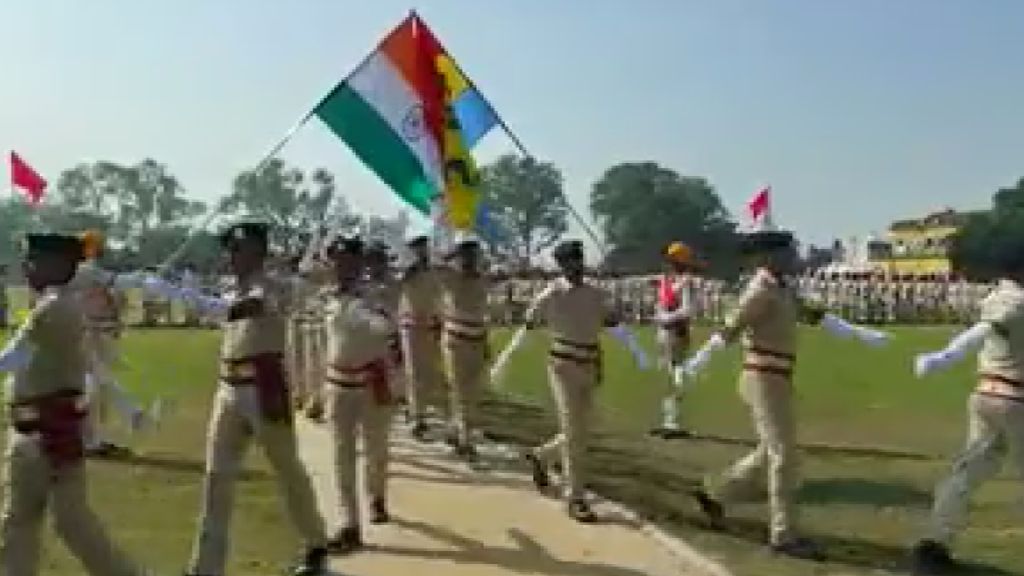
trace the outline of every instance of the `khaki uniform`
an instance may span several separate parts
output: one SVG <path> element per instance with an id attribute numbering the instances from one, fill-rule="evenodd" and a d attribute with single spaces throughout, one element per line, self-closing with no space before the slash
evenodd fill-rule
<path id="1" fill-rule="evenodd" d="M 565 279 L 556 279 L 536 300 L 528 315 L 528 320 L 546 323 L 551 335 L 548 368 L 550 385 L 557 408 L 560 431 L 552 440 L 536 450 L 535 455 L 543 461 L 561 458 L 565 483 L 565 497 L 570 500 L 580 500 L 585 496 L 586 474 L 584 462 L 588 445 L 593 407 L 593 395 L 600 381 L 602 360 L 599 344 L 600 333 L 606 321 L 612 314 L 610 296 L 606 291 L 587 283 L 572 287 Z"/>
<path id="2" fill-rule="evenodd" d="M 83 384 L 88 364 L 84 346 L 84 323 L 78 300 L 65 288 L 45 297 L 24 327 L 28 340 L 36 347 L 28 368 L 9 377 L 7 397 L 9 416 L 3 476 L 3 510 L 0 519 L 0 572 L 6 576 L 36 576 L 39 571 L 39 552 L 42 524 L 47 507 L 51 507 L 57 534 L 83 565 L 87 573 L 97 576 L 127 576 L 144 573 L 114 546 L 87 502 L 81 421 L 84 413 Z"/>
<path id="3" fill-rule="evenodd" d="M 121 314 L 123 299 L 113 286 L 115 275 L 102 269 L 93 261 L 88 261 L 80 265 L 69 287 L 79 295 L 85 318 L 87 352 L 90 363 L 87 379 L 88 420 L 86 427 L 86 446 L 93 449 L 105 442 L 104 428 L 107 423 L 109 410 L 112 403 L 123 419 L 130 422 L 141 410 L 129 397 L 127 393 L 115 380 L 114 367 L 119 358 L 119 342 L 122 329 Z"/>
<path id="4" fill-rule="evenodd" d="M 425 417 L 427 400 L 430 396 L 439 392 L 441 383 L 439 338 L 440 322 L 438 315 L 438 301 L 441 288 L 436 270 L 429 268 L 418 268 L 407 272 L 401 281 L 400 318 L 403 355 L 405 359 L 406 395 L 410 415 L 414 422 L 421 423 Z"/>
<path id="5" fill-rule="evenodd" d="M 1007 454 L 1012 457 L 1019 475 L 1024 478 L 1024 288 L 1012 282 L 1004 281 L 982 302 L 981 321 L 992 323 L 994 327 L 978 356 L 979 384 L 969 403 L 970 422 L 967 446 L 955 462 L 951 474 L 937 486 L 928 539 L 949 546 L 957 533 L 965 527 L 970 495 L 975 489 L 998 473 Z"/>
<path id="6" fill-rule="evenodd" d="M 206 455 L 207 465 L 199 530 L 194 546 L 190 573 L 222 575 L 226 561 L 228 548 L 228 531 L 233 504 L 234 484 L 250 440 L 256 438 L 276 473 L 293 523 L 309 548 L 324 546 L 326 541 L 323 521 L 319 513 L 311 482 L 298 456 L 283 360 L 287 318 L 291 308 L 290 296 L 291 286 L 261 274 L 239 292 L 232 295 L 232 300 L 254 297 L 263 299 L 263 309 L 248 317 L 228 320 L 225 324 L 221 350 L 221 382 L 215 397 L 208 432 Z"/>
<path id="7" fill-rule="evenodd" d="M 480 397 L 483 391 L 485 371 L 489 353 L 488 334 L 486 314 L 487 279 L 478 275 L 468 275 L 449 269 L 441 269 L 438 274 L 443 287 L 443 325 L 442 344 L 449 384 L 450 425 L 460 447 L 471 444 L 472 434 L 477 426 Z"/>
<path id="8" fill-rule="evenodd" d="M 387 431 L 386 412 L 374 409 L 376 403 L 389 403 L 387 354 L 393 326 L 387 318 L 370 307 L 365 299 L 351 294 L 342 294 L 332 303 L 329 321 L 327 388 L 328 412 L 334 435 L 336 480 L 343 528 L 361 525 L 356 477 L 357 453 L 357 433 L 361 431 L 367 456 L 364 460 L 366 489 L 372 497 L 383 497 L 386 484 L 386 457 Z"/>
<path id="9" fill-rule="evenodd" d="M 770 537 L 773 544 L 782 543 L 794 535 L 797 525 L 796 491 L 798 487 L 797 450 L 793 404 L 792 372 L 794 364 L 798 302 L 794 291 L 765 270 L 758 270 L 745 289 L 735 309 L 726 321 L 727 328 L 742 330 L 744 353 L 743 367 L 740 378 L 740 394 L 751 410 L 759 441 L 754 451 L 730 467 L 711 487 L 711 497 L 723 502 L 763 492 L 766 471 L 770 513 Z"/>
<path id="10" fill-rule="evenodd" d="M 389 388 L 386 395 L 378 391 L 370 405 L 368 413 L 363 425 L 365 441 L 366 465 L 366 480 L 368 496 L 372 499 L 387 500 L 387 471 L 389 460 L 390 428 L 397 405 L 397 400 L 405 394 L 406 388 L 404 384 L 405 376 L 399 329 L 398 309 L 401 296 L 401 288 L 397 281 L 390 279 L 372 282 L 367 286 L 366 295 L 367 303 L 376 312 L 387 320 L 387 371 Z"/>

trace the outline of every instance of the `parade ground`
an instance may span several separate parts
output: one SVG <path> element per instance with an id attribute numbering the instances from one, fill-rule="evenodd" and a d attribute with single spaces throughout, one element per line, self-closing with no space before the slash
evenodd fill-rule
<path id="1" fill-rule="evenodd" d="M 620 502 L 738 576 L 903 573 L 907 548 L 915 541 L 930 505 L 933 484 L 944 474 L 965 436 L 965 400 L 972 383 L 973 361 L 922 381 L 914 378 L 909 364 L 914 353 L 941 348 L 955 328 L 892 328 L 893 340 L 888 348 L 872 349 L 809 329 L 801 335 L 797 374 L 799 435 L 804 449 L 803 519 L 806 532 L 826 545 L 830 561 L 824 565 L 777 559 L 764 551 L 765 509 L 759 502 L 732 508 L 726 533 L 708 532 L 687 494 L 707 471 L 717 471 L 744 452 L 752 436 L 749 419 L 736 393 L 737 352 L 733 350 L 717 357 L 683 402 L 683 424 L 697 433 L 694 439 L 665 441 L 646 436 L 656 420 L 663 390 L 657 373 L 637 371 L 626 352 L 611 342 L 606 346 L 605 379 L 599 394 L 600 433 L 592 449 L 592 490 L 601 497 Z M 419 446 L 397 434 L 392 526 L 370 528 L 368 550 L 334 565 L 340 574 L 537 574 L 545 576 L 620 576 L 704 573 L 676 566 L 670 554 L 639 530 L 639 522 L 602 506 L 608 526 L 582 527 L 565 520 L 556 502 L 536 494 L 515 458 L 514 447 L 536 443 L 554 431 L 544 367 L 545 336 L 538 332 L 514 357 L 503 386 L 486 401 L 486 429 L 492 443 L 483 451 L 488 470 L 469 470 L 446 457 L 442 446 Z M 214 387 L 218 333 L 212 330 L 128 330 L 118 375 L 140 398 L 166 397 L 171 405 L 160 427 L 132 440 L 137 456 L 126 461 L 90 461 L 89 491 L 96 510 L 127 549 L 164 574 L 180 573 L 188 556 L 200 497 L 206 421 Z M 229 573 L 251 575 L 278 574 L 298 548 L 263 456 L 253 449 L 238 489 Z M 1021 500 L 1008 472 L 978 492 L 970 523 L 958 548 L 961 558 L 975 560 L 972 575 L 1024 573 L 1024 556 L 1019 555 Z M 325 482 L 322 460 L 329 451 L 326 430 L 299 422 L 303 453 L 319 485 Z M 45 535 L 45 575 L 77 575 L 80 569 L 50 534 Z M 509 334 L 497 331 L 493 336 L 496 351 Z M 652 334 L 641 328 L 644 340 L 653 351 Z M 635 538 L 636 545 L 616 546 L 625 538 Z"/>

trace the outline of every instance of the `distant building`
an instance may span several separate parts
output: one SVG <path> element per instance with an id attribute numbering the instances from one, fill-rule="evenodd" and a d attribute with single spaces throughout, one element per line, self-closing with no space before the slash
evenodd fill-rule
<path id="1" fill-rule="evenodd" d="M 942 275 L 951 274 L 952 270 L 949 254 L 951 239 L 963 225 L 970 214 L 947 209 L 926 216 L 920 219 L 895 221 L 889 227 L 884 240 L 874 240 L 868 244 L 869 259 L 875 267 L 896 275 Z"/>

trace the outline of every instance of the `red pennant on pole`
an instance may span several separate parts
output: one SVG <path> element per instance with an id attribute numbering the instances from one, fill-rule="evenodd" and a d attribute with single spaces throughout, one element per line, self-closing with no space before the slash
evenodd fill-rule
<path id="1" fill-rule="evenodd" d="M 10 170 L 12 186 L 21 189 L 28 201 L 33 206 L 37 206 L 42 199 L 48 182 L 41 176 L 16 153 L 12 151 L 10 154 Z"/>
<path id="2" fill-rule="evenodd" d="M 771 186 L 765 186 L 756 192 L 747 203 L 748 212 L 752 223 L 757 224 L 763 223 L 770 219 L 771 205 Z"/>

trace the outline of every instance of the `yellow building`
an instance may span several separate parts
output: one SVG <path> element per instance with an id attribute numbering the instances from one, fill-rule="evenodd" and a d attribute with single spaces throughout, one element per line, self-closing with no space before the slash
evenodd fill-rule
<path id="1" fill-rule="evenodd" d="M 950 241 L 963 224 L 967 214 L 948 209 L 943 211 L 931 214 L 921 219 L 896 221 L 890 225 L 884 242 L 876 242 L 870 249 L 872 263 L 890 274 L 897 275 L 947 275 L 953 271 L 949 257 Z"/>

